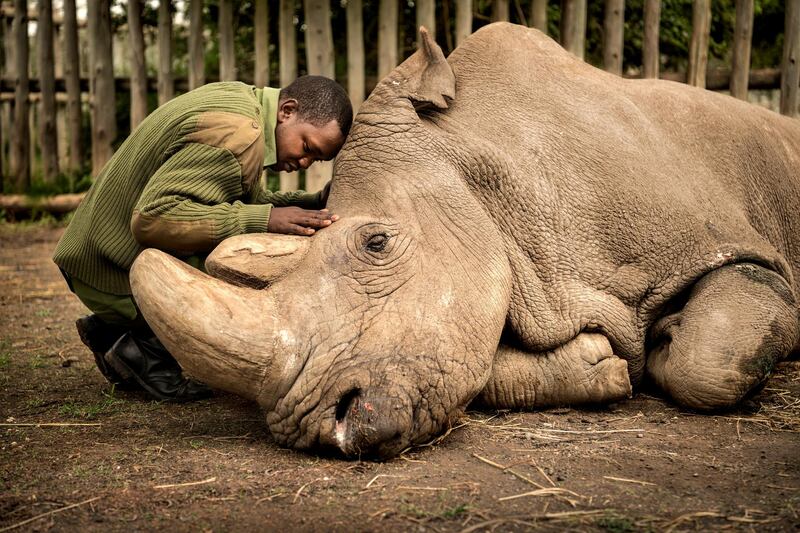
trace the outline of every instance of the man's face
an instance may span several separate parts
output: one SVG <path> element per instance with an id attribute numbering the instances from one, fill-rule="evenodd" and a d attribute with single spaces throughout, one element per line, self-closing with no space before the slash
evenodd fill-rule
<path id="1" fill-rule="evenodd" d="M 300 119 L 296 111 L 297 107 L 296 101 L 290 99 L 282 103 L 279 110 L 275 136 L 277 156 L 277 163 L 270 167 L 274 170 L 291 172 L 301 169 L 307 169 L 313 162 L 331 160 L 339 151 L 344 141 L 337 121 L 333 120 L 321 127 Z"/>

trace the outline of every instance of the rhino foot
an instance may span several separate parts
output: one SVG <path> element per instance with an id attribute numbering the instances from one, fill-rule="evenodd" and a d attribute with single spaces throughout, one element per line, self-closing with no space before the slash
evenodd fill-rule
<path id="1" fill-rule="evenodd" d="M 498 408 L 518 408 L 527 409 L 566 405 L 610 403 L 630 397 L 632 390 L 627 368 L 627 362 L 614 354 L 607 338 L 600 333 L 581 333 L 571 341 L 552 351 L 535 353 L 500 345 L 495 356 L 491 376 L 479 398 L 482 403 Z"/>

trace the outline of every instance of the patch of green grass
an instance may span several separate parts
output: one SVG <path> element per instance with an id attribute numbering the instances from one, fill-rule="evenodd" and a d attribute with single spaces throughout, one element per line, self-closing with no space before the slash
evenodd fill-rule
<path id="1" fill-rule="evenodd" d="M 35 312 L 36 317 L 47 317 L 51 315 L 51 310 L 49 309 L 40 309 Z"/>
<path id="2" fill-rule="evenodd" d="M 203 445 L 203 441 L 199 440 L 190 440 L 189 442 L 190 446 L 194 449 L 198 449 L 202 447 Z"/>
<path id="3" fill-rule="evenodd" d="M 10 350 L 11 346 L 11 342 L 7 339 L 0 339 L 0 369 L 5 368 L 10 365 L 11 356 L 11 352 Z"/>
<path id="4" fill-rule="evenodd" d="M 37 408 L 42 406 L 46 404 L 47 402 L 48 401 L 43 398 L 33 398 L 26 401 L 26 407 L 29 408 Z"/>
<path id="5" fill-rule="evenodd" d="M 461 504 L 452 508 L 446 509 L 442 512 L 442 516 L 447 519 L 451 519 L 460 517 L 467 513 L 469 509 L 467 504 Z"/>
<path id="6" fill-rule="evenodd" d="M 605 530 L 611 533 L 627 533 L 639 530 L 633 519 L 615 514 L 609 513 L 597 520 L 596 525 Z"/>
<path id="7" fill-rule="evenodd" d="M 104 393 L 105 398 L 97 403 L 91 404 L 80 404 L 73 402 L 66 403 L 60 406 L 59 413 L 63 416 L 73 418 L 92 419 L 101 414 L 108 414 L 114 412 L 123 401 L 114 397 L 114 391 L 113 387 L 109 393 Z"/>
<path id="8" fill-rule="evenodd" d="M 42 355 L 38 354 L 37 353 L 29 363 L 32 369 L 38 369 L 47 366 L 47 363 Z"/>
<path id="9" fill-rule="evenodd" d="M 8 367 L 10 363 L 10 354 L 5 352 L 1 353 L 0 354 L 0 369 L 2 369 Z"/>

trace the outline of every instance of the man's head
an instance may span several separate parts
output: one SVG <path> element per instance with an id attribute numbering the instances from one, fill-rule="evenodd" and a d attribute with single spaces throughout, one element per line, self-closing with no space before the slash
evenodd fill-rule
<path id="1" fill-rule="evenodd" d="M 315 161 L 332 159 L 339 151 L 349 131 L 352 121 L 352 109 L 348 96 L 342 87 L 332 80 L 319 76 L 302 76 L 280 91 L 275 137 L 277 154 L 277 162 L 272 168 L 283 171 L 293 171 L 307 168 Z"/>

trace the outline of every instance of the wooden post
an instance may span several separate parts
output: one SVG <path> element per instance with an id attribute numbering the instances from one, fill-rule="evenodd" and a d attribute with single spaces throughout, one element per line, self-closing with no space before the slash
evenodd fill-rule
<path id="1" fill-rule="evenodd" d="M 90 69 L 90 89 L 92 124 L 92 174 L 97 177 L 105 164 L 113 154 L 112 144 L 116 136 L 115 112 L 116 108 L 112 58 L 112 44 L 110 6 L 110 0 L 94 0 L 88 3 L 88 17 Z"/>
<path id="2" fill-rule="evenodd" d="M 380 0 L 378 24 L 378 80 L 383 79 L 398 63 L 398 27 L 399 9 L 398 0 Z"/>
<path id="3" fill-rule="evenodd" d="M 219 0 L 219 13 L 218 36 L 219 45 L 220 75 L 220 80 L 236 80 L 237 76 L 235 62 L 234 39 L 234 22 L 233 5 L 232 0 Z"/>
<path id="4" fill-rule="evenodd" d="M 711 0 L 694 0 L 693 6 L 692 29 L 692 35 L 690 45 L 689 61 L 687 83 L 694 86 L 705 88 L 708 57 L 708 49 L 710 32 L 711 14 Z"/>
<path id="5" fill-rule="evenodd" d="M 69 169 L 73 172 L 79 172 L 83 166 L 83 152 L 81 135 L 82 129 L 82 105 L 81 101 L 78 34 L 75 0 L 63 0 L 64 24 L 63 23 L 64 45 L 63 66 L 67 96 L 67 127 L 69 143 Z"/>
<path id="6" fill-rule="evenodd" d="M 492 21 L 496 22 L 499 21 L 509 21 L 510 11 L 509 0 L 493 0 L 492 5 Z"/>
<path id="7" fill-rule="evenodd" d="M 416 17 L 417 47 L 421 46 L 421 38 L 418 30 L 422 25 L 428 30 L 431 37 L 435 40 L 436 34 L 435 11 L 435 0 L 416 0 Z"/>
<path id="8" fill-rule="evenodd" d="M 644 11 L 644 18 L 643 59 L 643 78 L 658 78 L 660 69 L 659 46 L 659 32 L 660 22 L 661 0 L 645 0 Z"/>
<path id="9" fill-rule="evenodd" d="M 754 0 L 736 0 L 736 19 L 734 35 L 734 45 L 730 86 L 730 91 L 732 96 L 746 101 L 748 96 L 748 84 L 753 26 L 754 6 Z"/>
<path id="10" fill-rule="evenodd" d="M 159 58 L 158 81 L 157 87 L 159 105 L 162 105 L 174 97 L 174 85 L 172 67 L 172 14 L 169 0 L 160 0 L 158 10 L 158 46 Z"/>
<path id="11" fill-rule="evenodd" d="M 362 0 L 349 0 L 346 7 L 347 23 L 347 68 L 348 92 L 355 115 L 363 100 L 365 95 L 365 59 L 363 29 L 363 15 Z"/>
<path id="12" fill-rule="evenodd" d="M 131 85 L 130 92 L 131 96 L 130 127 L 132 132 L 147 116 L 147 78 L 145 62 L 145 49 L 141 16 L 143 7 L 142 0 L 128 0 L 128 28 L 130 40 L 130 79 Z"/>
<path id="13" fill-rule="evenodd" d="M 279 11 L 279 41 L 280 83 L 282 87 L 289 85 L 297 76 L 296 30 L 294 22 L 295 10 L 295 0 L 280 0 Z M 287 191 L 297 190 L 299 186 L 299 173 L 280 172 L 280 191 Z"/>
<path id="14" fill-rule="evenodd" d="M 324 76 L 333 79 L 335 76 L 334 51 L 329 0 L 304 0 L 304 9 L 307 27 L 305 34 L 307 65 L 309 74 Z M 318 162 L 306 170 L 306 191 L 313 192 L 319 190 L 330 180 L 332 173 L 332 162 Z"/>
<path id="15" fill-rule="evenodd" d="M 530 18 L 531 26 L 547 34 L 548 33 L 547 26 L 547 0 L 532 0 L 530 14 Z"/>
<path id="16" fill-rule="evenodd" d="M 561 43 L 564 48 L 583 60 L 585 52 L 585 44 L 587 5 L 586 0 L 562 0 L 561 5 L 562 9 L 561 18 Z"/>
<path id="17" fill-rule="evenodd" d="M 27 192 L 30 185 L 30 137 L 28 91 L 29 93 L 28 56 L 29 51 L 28 34 L 28 12 L 27 0 L 15 0 L 13 30 L 15 43 L 16 63 L 15 103 L 14 110 L 14 131 L 12 139 L 11 170 L 15 191 L 22 193 Z"/>
<path id="18" fill-rule="evenodd" d="M 254 22 L 255 42 L 254 84 L 259 87 L 264 87 L 269 85 L 269 35 L 268 0 L 255 0 L 255 20 Z"/>
<path id="19" fill-rule="evenodd" d="M 472 32 L 473 13 L 472 12 L 472 0 L 456 0 L 456 27 L 455 31 L 456 37 L 456 46 L 459 46 Z"/>
<path id="20" fill-rule="evenodd" d="M 204 45 L 202 20 L 203 0 L 190 0 L 189 11 L 189 59 L 188 63 L 189 85 L 190 90 L 201 86 L 205 84 Z"/>
<path id="21" fill-rule="evenodd" d="M 780 113 L 792 117 L 798 117 L 798 85 L 800 85 L 800 0 L 786 0 L 784 45 L 781 80 L 781 90 Z"/>
<path id="22" fill-rule="evenodd" d="M 624 22 L 625 0 L 606 0 L 604 19 L 604 34 L 605 34 L 603 51 L 604 65 L 604 70 L 621 76 L 622 72 L 622 55 L 624 43 Z"/>
<path id="23" fill-rule="evenodd" d="M 41 102 L 39 120 L 39 141 L 41 148 L 44 181 L 51 183 L 55 181 L 59 172 L 58 157 L 58 149 L 56 125 L 55 76 L 55 63 L 53 43 L 53 23 L 52 0 L 38 0 L 38 17 L 37 26 L 38 58 Z"/>

